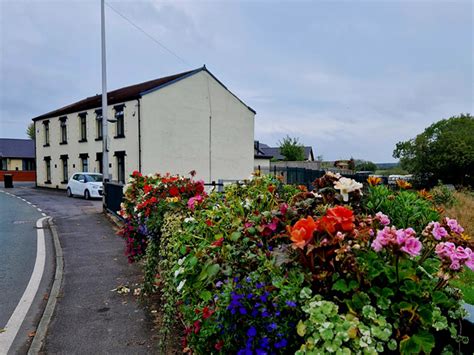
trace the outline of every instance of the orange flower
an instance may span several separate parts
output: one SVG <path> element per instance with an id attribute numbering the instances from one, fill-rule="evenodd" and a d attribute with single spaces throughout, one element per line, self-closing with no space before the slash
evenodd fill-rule
<path id="1" fill-rule="evenodd" d="M 270 193 L 273 193 L 275 191 L 276 187 L 273 185 L 269 185 L 268 188 L 267 188 Z"/>
<path id="2" fill-rule="evenodd" d="M 306 186 L 304 185 L 298 185 L 297 187 L 300 191 L 305 192 L 309 191 L 308 190 Z"/>
<path id="3" fill-rule="evenodd" d="M 418 191 L 418 195 L 422 198 L 428 200 L 432 200 L 433 198 L 433 196 L 425 189 L 423 189 Z"/>
<path id="4" fill-rule="evenodd" d="M 325 231 L 331 234 L 337 231 L 343 231 L 348 232 L 352 231 L 355 227 L 354 223 L 355 219 L 353 211 L 342 206 L 337 206 L 327 210 L 326 215 L 319 219 L 316 223 L 318 231 L 323 232 Z"/>
<path id="5" fill-rule="evenodd" d="M 375 186 L 381 183 L 382 179 L 378 177 L 373 176 L 369 176 L 367 180 L 368 184 L 371 186 Z"/>
<path id="6" fill-rule="evenodd" d="M 400 179 L 399 178 L 396 182 L 398 187 L 401 189 L 408 189 L 412 187 L 411 183 L 408 182 L 404 180 Z"/>
<path id="7" fill-rule="evenodd" d="M 311 241 L 314 232 L 316 228 L 316 223 L 310 215 L 307 219 L 303 218 L 296 222 L 293 227 L 289 226 L 288 225 L 287 229 L 291 237 L 290 239 L 293 241 L 293 245 L 294 247 L 303 249 L 306 244 Z"/>

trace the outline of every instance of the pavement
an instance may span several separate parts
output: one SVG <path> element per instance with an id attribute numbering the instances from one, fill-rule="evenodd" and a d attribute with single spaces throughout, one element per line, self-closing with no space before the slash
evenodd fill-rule
<path id="1" fill-rule="evenodd" d="M 137 354 L 157 353 L 152 340 L 152 326 L 144 309 L 133 294 L 119 294 L 115 289 L 122 284 L 132 289 L 141 282 L 141 273 L 137 265 L 128 264 L 124 251 L 124 241 L 116 235 L 116 230 L 102 212 L 102 200 L 89 201 L 79 198 L 67 198 L 65 191 L 39 189 L 26 185 L 7 190 L 9 192 L 26 199 L 42 209 L 44 213 L 52 217 L 58 233 L 64 257 L 64 274 L 59 295 L 52 319 L 49 325 L 42 352 L 49 354 Z"/>

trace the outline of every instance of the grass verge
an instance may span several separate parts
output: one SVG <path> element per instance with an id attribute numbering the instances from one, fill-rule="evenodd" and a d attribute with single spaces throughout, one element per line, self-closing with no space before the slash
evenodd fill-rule
<path id="1" fill-rule="evenodd" d="M 445 216 L 457 219 L 461 226 L 463 226 L 465 230 L 465 234 L 469 235 L 472 239 L 474 236 L 474 193 L 470 191 L 458 191 L 454 193 L 457 202 L 451 207 L 446 209 Z M 474 305 L 474 272 L 466 268 L 465 272 L 463 272 L 460 278 L 451 282 L 452 285 L 461 289 L 464 295 L 465 302 Z"/>

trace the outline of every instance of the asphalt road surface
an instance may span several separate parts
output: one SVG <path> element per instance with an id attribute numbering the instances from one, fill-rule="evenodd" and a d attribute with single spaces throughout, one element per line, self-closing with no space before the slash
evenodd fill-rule
<path id="1" fill-rule="evenodd" d="M 36 222 L 38 219 L 43 217 L 41 212 L 25 202 L 13 196 L 4 193 L 0 193 L 0 284 L 1 288 L 0 297 L 0 328 L 4 328 L 14 310 L 23 294 L 29 281 L 35 263 L 37 243 Z"/>
<path id="2" fill-rule="evenodd" d="M 132 289 L 141 282 L 141 273 L 137 265 L 129 265 L 124 254 L 124 243 L 102 212 L 102 201 L 66 197 L 65 191 L 21 187 L 15 189 L 15 194 L 25 198 L 41 208 L 45 213 L 54 218 L 64 256 L 64 273 L 62 285 L 55 311 L 46 338 L 44 352 L 54 354 L 60 353 L 75 354 L 103 354 L 107 353 L 120 354 L 157 353 L 153 343 L 152 324 L 132 293 L 124 295 L 111 291 L 121 285 L 128 286 Z"/>

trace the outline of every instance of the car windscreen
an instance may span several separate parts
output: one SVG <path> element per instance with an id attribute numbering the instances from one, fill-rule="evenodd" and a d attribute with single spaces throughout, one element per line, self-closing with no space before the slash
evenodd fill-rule
<path id="1" fill-rule="evenodd" d="M 102 182 L 103 178 L 102 175 L 95 174 L 93 175 L 85 175 L 86 177 L 86 181 L 89 182 Z"/>

